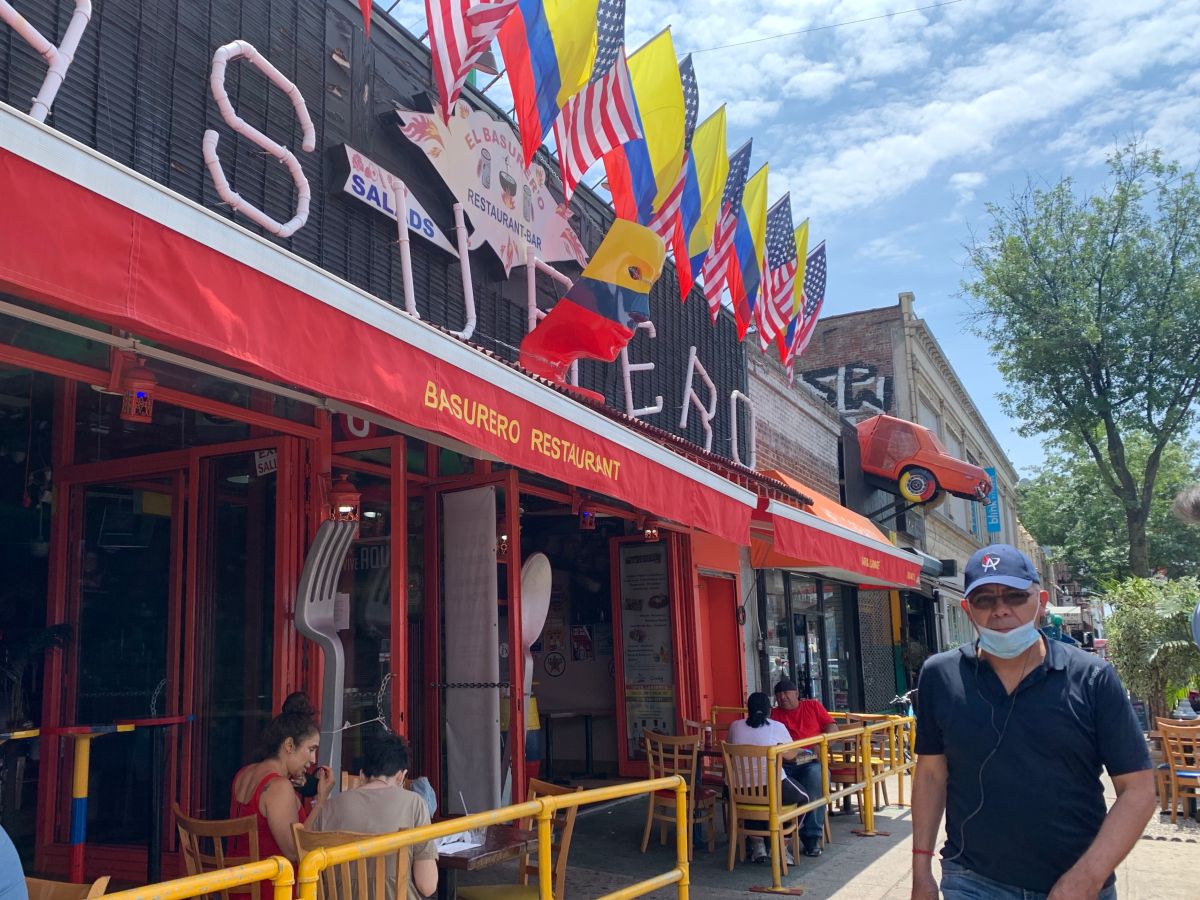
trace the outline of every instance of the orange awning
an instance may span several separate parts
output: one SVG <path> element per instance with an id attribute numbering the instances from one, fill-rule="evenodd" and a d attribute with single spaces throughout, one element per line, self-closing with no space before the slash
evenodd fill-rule
<path id="1" fill-rule="evenodd" d="M 755 568 L 784 568 L 803 571 L 869 587 L 909 588 L 919 585 L 920 562 L 916 557 L 891 544 L 881 530 L 866 518 L 781 472 L 770 470 L 764 472 L 814 500 L 806 511 L 775 501 L 769 501 L 764 512 L 756 514 L 756 524 L 771 527 L 774 539 L 769 545 L 757 536 L 753 541 L 752 558 Z"/>

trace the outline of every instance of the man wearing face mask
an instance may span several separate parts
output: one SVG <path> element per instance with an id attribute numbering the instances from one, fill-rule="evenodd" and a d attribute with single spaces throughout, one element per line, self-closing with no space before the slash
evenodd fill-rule
<path id="1" fill-rule="evenodd" d="M 976 642 L 930 657 L 920 671 L 916 749 L 918 756 L 913 792 L 913 900 L 937 900 L 939 887 L 931 871 L 941 814 L 946 813 L 946 842 L 942 849 L 942 893 L 948 900 L 1116 898 L 1113 871 L 1137 841 L 1155 808 L 1153 775 L 1145 741 L 1123 687 L 1110 664 L 1078 648 L 1042 637 L 1037 628 L 1048 599 L 1032 561 L 1012 545 L 991 545 L 975 553 L 964 568 L 964 609 L 978 633 Z M 1112 780 L 1118 800 L 1107 813 L 1100 773 L 1103 765 Z"/>

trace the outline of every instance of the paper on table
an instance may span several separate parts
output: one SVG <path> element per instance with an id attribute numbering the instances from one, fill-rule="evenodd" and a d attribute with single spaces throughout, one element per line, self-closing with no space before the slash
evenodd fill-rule
<path id="1" fill-rule="evenodd" d="M 451 855 L 477 847 L 482 846 L 482 842 L 474 839 L 470 833 L 460 833 L 442 838 L 439 847 L 439 853 Z"/>

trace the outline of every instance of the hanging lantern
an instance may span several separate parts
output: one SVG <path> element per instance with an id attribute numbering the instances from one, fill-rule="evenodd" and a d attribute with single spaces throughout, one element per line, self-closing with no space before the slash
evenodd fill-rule
<path id="1" fill-rule="evenodd" d="M 345 475 L 339 475 L 331 486 L 328 497 L 329 501 L 329 513 L 328 518 L 334 521 L 359 521 L 361 509 L 361 495 Z"/>
<path id="2" fill-rule="evenodd" d="M 133 423 L 150 424 L 152 420 L 154 393 L 157 386 L 157 380 L 154 374 L 141 360 L 137 360 L 135 365 L 122 373 L 120 382 L 122 401 L 120 416 L 121 420 Z"/>

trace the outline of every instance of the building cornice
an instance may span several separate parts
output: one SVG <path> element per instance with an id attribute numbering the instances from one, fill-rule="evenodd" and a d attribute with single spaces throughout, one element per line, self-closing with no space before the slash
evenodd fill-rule
<path id="1" fill-rule="evenodd" d="M 1015 485 L 1019 479 L 1019 475 L 951 365 L 939 343 L 924 319 L 914 316 L 905 320 L 905 326 L 936 368 L 938 373 L 954 394 L 964 416 L 968 417 L 990 444 L 989 450 L 996 464 L 1001 467 L 1011 483 Z"/>

